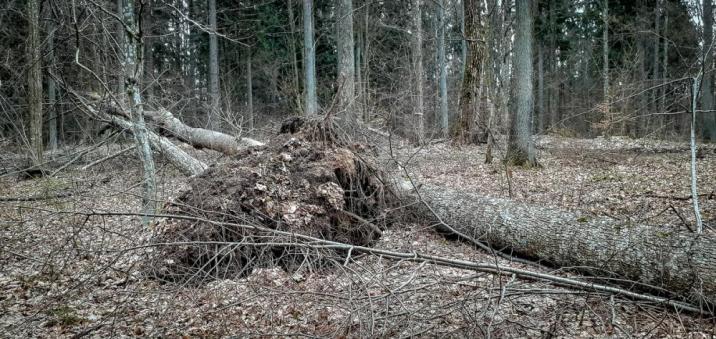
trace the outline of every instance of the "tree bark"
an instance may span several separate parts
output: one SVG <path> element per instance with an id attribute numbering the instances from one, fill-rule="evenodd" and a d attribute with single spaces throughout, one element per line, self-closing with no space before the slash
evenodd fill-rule
<path id="1" fill-rule="evenodd" d="M 54 79 L 48 75 L 47 80 L 48 106 L 48 146 L 51 151 L 56 151 L 58 146 L 57 108 L 55 107 L 57 94 L 57 87 Z M 49 36 L 48 37 L 48 49 L 47 56 L 49 72 L 52 72 L 56 64 L 54 39 L 55 29 L 53 18 L 48 14 L 48 23 L 47 28 Z"/>
<path id="2" fill-rule="evenodd" d="M 254 131 L 254 120 L 253 95 L 253 86 L 252 63 L 252 51 L 249 47 L 247 50 L 247 58 L 246 62 L 247 72 L 247 102 L 249 118 L 249 130 Z"/>
<path id="3" fill-rule="evenodd" d="M 593 218 L 575 213 L 518 203 L 506 199 L 488 198 L 470 193 L 456 191 L 424 184 L 419 190 L 422 198 L 432 211 L 423 211 L 431 216 L 433 211 L 454 230 L 469 238 L 485 243 L 493 248 L 508 250 L 530 258 L 535 258 L 559 267 L 574 267 L 593 276 L 639 282 L 644 290 L 655 290 L 651 286 L 668 291 L 697 304 L 716 305 L 716 238 L 678 231 L 671 228 L 648 225 L 639 225 L 602 218 Z M 449 232 L 444 226 L 437 226 Z"/>
<path id="4" fill-rule="evenodd" d="M 135 5 L 134 0 L 124 0 L 123 17 L 126 31 L 124 51 L 125 65 L 125 90 L 129 103 L 129 111 L 132 123 L 132 132 L 134 136 L 143 170 L 143 211 L 144 215 L 143 222 L 147 226 L 150 220 L 150 215 L 155 213 L 156 190 L 155 177 L 155 167 L 147 130 L 144 120 L 143 103 L 140 88 L 140 82 L 142 78 L 143 70 L 142 58 L 143 48 L 142 34 L 135 13 Z"/>
<path id="5" fill-rule="evenodd" d="M 148 117 L 160 127 L 164 129 L 177 138 L 190 144 L 195 147 L 212 149 L 228 155 L 237 153 L 242 147 L 251 146 L 262 146 L 264 143 L 245 137 L 239 138 L 220 132 L 207 129 L 191 127 L 185 124 L 177 118 L 169 111 L 163 109 L 156 111 L 145 111 L 146 116 Z"/>
<path id="6" fill-rule="evenodd" d="M 337 81 L 338 91 L 338 104 L 340 115 L 345 119 L 344 124 L 347 126 L 353 126 L 358 118 L 353 106 L 355 99 L 355 64 L 354 49 L 353 26 L 353 13 L 352 0 L 339 0 L 337 8 L 337 15 L 338 19 L 337 26 L 337 41 L 338 73 Z"/>
<path id="7" fill-rule="evenodd" d="M 447 73 L 445 37 L 446 22 L 445 17 L 444 2 L 443 0 L 439 0 L 437 5 L 438 9 L 438 49 L 439 84 L 440 118 L 440 129 L 444 137 L 448 136 L 449 129 L 448 102 L 447 77 Z M 463 36 L 463 41 L 465 40 Z"/>
<path id="8" fill-rule="evenodd" d="M 603 49 L 602 51 L 603 63 L 603 93 L 604 115 L 608 122 L 605 134 L 606 133 L 608 135 L 612 123 L 614 123 L 613 118 L 610 112 L 609 85 L 609 44 L 608 33 L 609 27 L 608 0 L 603 0 L 603 39 L 602 45 Z"/>
<path id="9" fill-rule="evenodd" d="M 480 27 L 480 16 L 481 6 L 479 1 L 475 0 L 464 0 L 465 26 L 467 45 L 467 57 L 460 96 L 459 107 L 459 116 L 452 130 L 452 136 L 457 141 L 467 143 L 479 143 L 486 142 L 487 138 L 487 113 L 479 111 L 479 83 L 482 77 L 482 63 L 485 53 L 481 37 L 483 36 Z"/>
<path id="10" fill-rule="evenodd" d="M 424 134 L 424 102 L 423 85 L 424 73 L 422 48 L 423 38 L 421 0 L 413 0 L 412 4 L 413 8 L 413 22 L 414 30 L 412 42 L 412 49 L 414 68 L 415 103 L 414 112 L 416 123 L 416 139 L 418 144 L 422 143 Z M 439 67 L 442 67 L 444 63 L 440 63 Z M 442 5 L 438 4 L 439 8 Z"/>
<path id="11" fill-rule="evenodd" d="M 220 126 L 220 104 L 219 81 L 219 70 L 217 29 L 216 10 L 216 0 L 209 0 L 209 26 L 210 30 L 209 35 L 209 93 L 211 102 L 207 123 L 208 129 L 217 130 Z"/>
<path id="12" fill-rule="evenodd" d="M 531 119 L 533 107 L 532 60 L 532 17 L 530 11 L 530 4 L 528 0 L 516 0 L 516 22 L 515 45 L 513 53 L 513 63 L 515 71 L 513 78 L 514 97 L 515 103 L 510 121 L 510 128 L 506 160 L 509 164 L 520 165 L 536 165 L 534 147 L 531 135 Z"/>
<path id="13" fill-rule="evenodd" d="M 169 140 L 151 131 L 147 131 L 147 136 L 152 148 L 165 155 L 168 161 L 175 166 L 184 174 L 188 176 L 193 176 L 202 173 L 208 166 L 204 163 L 198 160 L 180 148 L 175 145 Z M 131 131 L 135 131 L 134 123 L 119 116 L 111 116 L 110 119 L 113 124 L 117 127 Z"/>
<path id="14" fill-rule="evenodd" d="M 28 116 L 30 121 L 29 138 L 31 148 L 32 158 L 37 166 L 43 162 L 43 153 L 44 149 L 43 145 L 42 128 L 43 117 L 42 102 L 43 101 L 40 47 L 39 26 L 39 5 L 38 0 L 27 0 L 28 36 L 26 50 L 27 62 L 29 66 L 27 73 L 27 79 L 28 83 L 27 92 Z"/>
<path id="15" fill-rule="evenodd" d="M 701 91 L 701 111 L 711 111 L 702 113 L 703 122 L 702 137 L 706 140 L 716 141 L 716 113 L 711 112 L 714 108 L 713 80 L 714 76 L 712 71 L 714 49 L 713 42 L 713 7 L 712 0 L 703 0 L 703 8 L 704 39 L 703 47 L 704 51 L 703 62 L 703 83 Z"/>
<path id="16" fill-rule="evenodd" d="M 303 0 L 303 14 L 304 36 L 304 75 L 305 97 L 305 105 L 304 114 L 307 116 L 313 116 L 318 114 L 318 107 L 316 86 L 315 53 L 313 26 L 313 0 Z"/>

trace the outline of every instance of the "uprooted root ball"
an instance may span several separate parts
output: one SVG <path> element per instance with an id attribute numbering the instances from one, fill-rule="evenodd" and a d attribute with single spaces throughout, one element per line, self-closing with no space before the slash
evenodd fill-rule
<path id="1" fill-rule="evenodd" d="M 151 272 L 162 279 L 181 281 L 237 277 L 250 272 L 252 267 L 278 264 L 288 269 L 296 269 L 308 263 L 326 262 L 344 257 L 345 253 L 330 249 L 317 249 L 298 244 L 295 237 L 242 227 L 242 225 L 258 225 L 265 228 L 369 247 L 380 237 L 381 229 L 385 227 L 385 211 L 395 200 L 384 184 L 382 175 L 356 147 L 347 147 L 330 122 L 294 120 L 287 121 L 291 125 L 265 146 L 248 149 L 225 162 L 212 167 L 200 175 L 190 180 L 191 188 L 166 205 L 165 211 L 171 214 L 192 216 L 197 219 L 170 218 L 161 222 L 156 227 L 154 241 L 157 245 L 153 252 L 150 266 Z"/>

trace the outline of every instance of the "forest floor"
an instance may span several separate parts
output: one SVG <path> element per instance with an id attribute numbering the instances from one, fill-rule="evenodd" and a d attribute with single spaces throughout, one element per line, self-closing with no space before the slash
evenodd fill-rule
<path id="1" fill-rule="evenodd" d="M 592 337 L 596 336 L 709 338 L 716 335 L 716 320 L 666 309 L 658 305 L 556 286 L 547 282 L 530 281 L 453 268 L 360 255 L 336 269 L 307 269 L 289 273 L 273 267 L 258 268 L 246 278 L 218 280 L 199 285 L 166 284 L 143 275 L 142 264 L 153 229 L 142 225 L 135 213 L 140 210 L 140 167 L 131 152 L 82 172 L 79 162 L 56 176 L 22 181 L 15 176 L 0 176 L 0 337 L 237 337 L 262 336 L 357 337 Z M 392 171 L 397 159 L 418 182 L 427 182 L 563 209 L 578 209 L 597 215 L 689 228 L 693 223 L 690 188 L 688 144 L 619 138 L 589 140 L 541 137 L 537 145 L 540 168 L 526 169 L 484 163 L 485 146 L 456 146 L 440 143 L 421 148 L 398 143 L 377 148 L 382 164 Z M 402 223 L 385 231 L 375 247 L 406 252 L 412 251 L 479 262 L 507 262 L 464 243 L 445 239 L 422 224 Z M 698 163 L 701 210 L 707 225 L 716 229 L 716 147 L 705 146 Z M 165 162 L 159 166 L 159 201 L 166 201 L 188 188 L 186 178 Z M 103 147 L 79 161 L 87 163 L 127 146 L 114 144 Z M 210 162 L 219 157 L 214 152 L 192 150 L 193 154 Z M 545 269 L 508 263 L 513 266 L 549 272 Z M 567 277 L 572 273 L 550 271 Z"/>

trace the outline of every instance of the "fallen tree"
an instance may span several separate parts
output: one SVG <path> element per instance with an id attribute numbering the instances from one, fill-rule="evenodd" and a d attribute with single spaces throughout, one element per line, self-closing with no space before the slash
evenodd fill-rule
<path id="1" fill-rule="evenodd" d="M 622 222 L 601 218 L 590 218 L 573 213 L 518 203 L 504 199 L 488 198 L 467 192 L 453 191 L 427 185 L 420 188 L 419 197 L 426 207 L 420 213 L 436 220 L 438 228 L 478 243 L 485 243 L 488 247 L 544 261 L 554 266 L 579 270 L 600 279 L 631 285 L 639 289 L 688 301 L 712 312 L 716 301 L 716 240 L 712 236 L 687 233 L 663 227 Z M 171 162 L 181 168 L 194 169 L 185 172 L 195 175 L 204 166 L 191 157 L 183 156 L 168 157 Z M 171 147 L 169 141 L 158 136 L 150 138 L 156 148 Z M 208 143 L 209 148 L 222 151 L 216 143 Z M 126 120 L 119 118 L 118 125 L 126 129 Z M 293 121 L 292 125 L 302 126 Z"/>
<path id="2" fill-rule="evenodd" d="M 469 240 L 483 243 L 496 250 L 505 250 L 542 261 L 561 268 L 575 269 L 599 279 L 628 284 L 654 293 L 672 296 L 712 310 L 716 302 L 716 238 L 710 235 L 683 232 L 672 228 L 584 216 L 580 214 L 514 202 L 507 199 L 489 198 L 472 193 L 456 191 L 424 184 L 419 190 L 419 196 L 424 204 L 423 213 L 430 216 L 436 223 L 438 229 L 458 235 Z"/>
<path id="3" fill-rule="evenodd" d="M 263 146 L 264 143 L 250 138 L 242 137 L 235 137 L 231 135 L 207 129 L 192 127 L 185 124 L 173 115 L 172 113 L 165 109 L 161 109 L 156 111 L 145 111 L 145 116 L 151 119 L 157 125 L 179 139 L 199 148 L 205 148 L 215 150 L 228 155 L 236 154 L 243 148 L 247 146 Z"/>

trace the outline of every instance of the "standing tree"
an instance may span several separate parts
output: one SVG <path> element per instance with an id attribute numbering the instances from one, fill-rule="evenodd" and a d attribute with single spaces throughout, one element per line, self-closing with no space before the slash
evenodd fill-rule
<path id="1" fill-rule="evenodd" d="M 510 164 L 522 166 L 527 165 L 531 166 L 536 165 L 533 142 L 531 136 L 531 128 L 533 104 L 532 63 L 532 16 L 530 12 L 530 0 L 516 0 L 516 18 L 515 41 L 513 52 L 513 61 L 514 73 L 512 78 L 513 84 L 513 104 L 511 108 L 511 113 L 508 146 L 505 161 Z"/>
<path id="2" fill-rule="evenodd" d="M 610 109 L 609 104 L 610 104 L 609 91 L 609 37 L 608 39 L 609 21 L 608 11 L 609 9 L 608 0 L 603 0 L 603 13 L 602 11 L 603 19 L 603 47 L 602 51 L 603 63 L 603 90 L 604 110 L 605 118 L 609 121 L 609 125 L 607 125 L 607 130 L 613 121 L 610 113 Z"/>
<path id="3" fill-rule="evenodd" d="M 478 112 L 479 100 L 479 84 L 482 73 L 482 64 L 485 52 L 484 48 L 484 44 L 481 40 L 480 17 L 480 1 L 474 0 L 464 0 L 465 26 L 467 45 L 467 56 L 459 104 L 459 118 L 453 129 L 453 136 L 457 141 L 470 143 L 486 141 L 487 121 L 487 116 L 486 112 Z M 477 127 L 475 123 L 475 116 L 477 112 L 479 114 Z"/>
<path id="4" fill-rule="evenodd" d="M 353 105 L 355 98 L 355 68 L 354 49 L 353 26 L 353 15 L 352 0 L 339 0 L 337 8 L 337 25 L 338 75 L 337 79 L 338 91 L 338 107 L 346 121 L 347 125 L 355 123 L 357 118 L 356 112 L 354 112 Z"/>
<path id="5" fill-rule="evenodd" d="M 305 102 L 305 107 L 304 114 L 308 116 L 312 116 L 317 114 L 318 107 L 316 85 L 315 56 L 315 47 L 313 39 L 313 0 L 303 0 L 303 7 L 304 41 L 304 70 Z"/>
<path id="6" fill-rule="evenodd" d="M 156 187 L 155 182 L 155 167 L 147 130 L 144 119 L 143 103 L 139 84 L 143 74 L 142 55 L 143 51 L 141 31 L 135 13 L 135 0 L 124 0 L 123 15 L 125 33 L 124 42 L 125 92 L 127 96 L 132 122 L 132 130 L 143 167 L 143 202 L 144 224 L 148 225 L 150 215 L 154 213 L 154 203 Z"/>
<path id="7" fill-rule="evenodd" d="M 27 102 L 30 125 L 29 136 L 32 153 L 32 158 L 35 165 L 40 165 L 43 161 L 43 146 L 42 127 L 43 117 L 42 102 L 43 98 L 42 89 L 42 81 L 39 30 L 39 7 L 38 0 L 27 0 L 28 36 L 26 48 L 27 61 L 30 66 L 27 73 L 27 79 L 28 83 L 27 92 Z"/>
<path id="8" fill-rule="evenodd" d="M 701 107 L 703 119 L 703 137 L 705 140 L 716 141 L 716 116 L 713 112 L 714 106 L 713 81 L 713 72 L 711 72 L 713 61 L 713 5 L 712 0 L 703 0 L 703 43 L 703 76 L 701 94 Z"/>
<path id="9" fill-rule="evenodd" d="M 439 22 L 438 25 L 438 40 L 437 44 L 438 54 L 439 80 L 440 122 L 440 130 L 443 136 L 447 136 L 449 127 L 448 106 L 447 77 L 447 70 L 445 50 L 445 19 L 444 0 L 438 0 L 437 5 L 438 12 L 437 14 Z"/>
<path id="10" fill-rule="evenodd" d="M 209 37 L 209 82 L 210 108 L 207 121 L 207 125 L 210 129 L 217 130 L 220 126 L 219 114 L 220 110 L 219 75 L 219 66 L 217 32 L 216 7 L 216 0 L 209 0 L 209 24 L 210 28 Z"/>
<path id="11" fill-rule="evenodd" d="M 416 120 L 416 140 L 420 145 L 424 136 L 424 102 L 423 83 L 424 73 L 422 47 L 423 40 L 422 35 L 422 21 L 421 0 L 413 0 L 413 13 L 414 29 L 412 43 L 412 50 L 414 69 L 415 102 L 414 113 Z M 444 49 L 443 56 L 441 67 L 444 66 Z M 442 4 L 440 2 L 437 7 L 442 8 Z M 442 47 L 444 48 L 444 43 Z"/>
<path id="12" fill-rule="evenodd" d="M 57 94 L 55 80 L 50 76 L 48 76 L 47 81 L 48 105 L 48 147 L 53 151 L 57 150 L 58 142 L 58 138 L 57 111 L 55 107 Z M 52 16 L 51 15 L 52 11 L 48 9 L 47 31 L 49 35 L 47 39 L 48 43 L 47 54 L 48 68 L 51 73 L 55 65 L 55 47 L 54 43 L 55 33 L 55 28 Z"/>

